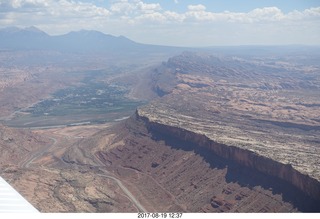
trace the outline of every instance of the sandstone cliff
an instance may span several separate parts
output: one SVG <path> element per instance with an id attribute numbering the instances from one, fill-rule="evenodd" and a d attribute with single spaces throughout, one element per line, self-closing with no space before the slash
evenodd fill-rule
<path id="1" fill-rule="evenodd" d="M 315 179 L 296 170 L 289 164 L 285 164 L 275 160 L 260 155 L 252 151 L 238 147 L 225 145 L 225 144 L 218 143 L 204 134 L 197 133 L 180 127 L 164 124 L 158 121 L 152 121 L 146 116 L 138 110 L 136 112 L 136 119 L 144 121 L 147 127 L 150 131 L 157 132 L 166 135 L 166 136 L 193 143 L 201 147 L 209 148 L 214 154 L 223 158 L 231 160 L 239 164 L 259 171 L 268 175 L 277 177 L 288 182 L 298 188 L 311 197 L 317 200 L 320 200 L 320 182 Z"/>

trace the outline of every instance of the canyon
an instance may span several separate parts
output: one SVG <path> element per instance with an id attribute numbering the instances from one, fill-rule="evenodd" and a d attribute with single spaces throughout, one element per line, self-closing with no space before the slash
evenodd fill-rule
<path id="1" fill-rule="evenodd" d="M 104 138 L 111 135 L 113 140 L 102 146 L 95 152 L 108 168 L 136 189 L 138 193 L 142 193 L 150 199 L 151 194 L 147 194 L 143 189 L 150 187 L 151 191 L 158 190 L 159 197 L 152 196 L 158 208 L 166 195 L 172 204 L 162 206 L 161 211 L 170 211 L 177 208 L 181 211 L 228 212 L 236 212 L 251 211 L 255 212 L 304 211 L 318 211 L 319 207 L 319 123 L 316 119 L 319 117 L 317 93 L 319 89 L 319 76 L 315 70 L 313 80 L 300 82 L 304 70 L 290 76 L 294 88 L 281 86 L 288 78 L 278 78 L 277 74 L 265 76 L 258 71 L 271 71 L 267 69 L 260 69 L 260 65 L 253 67 L 256 63 L 246 66 L 254 71 L 247 70 L 240 73 L 229 64 L 227 60 L 219 60 L 215 57 L 200 55 L 193 53 L 186 53 L 171 59 L 154 70 L 154 90 L 161 97 L 144 106 L 139 107 L 133 117 L 114 132 L 102 132 L 94 138 Z M 251 208 L 247 206 L 238 207 L 247 197 L 237 194 L 239 187 L 233 184 L 239 184 L 254 193 L 258 191 L 265 196 L 247 199 L 259 205 Z M 229 74 L 216 75 L 217 62 L 224 71 L 238 73 L 236 82 Z M 313 83 L 313 94 L 305 98 L 306 89 L 302 83 Z M 220 176 L 223 180 L 218 182 L 215 175 L 218 168 L 225 172 Z M 265 89 L 267 79 L 275 88 Z M 206 201 L 203 200 L 203 193 L 206 193 Z M 216 187 L 206 187 L 215 183 Z M 150 185 L 149 181 L 153 181 L 155 185 Z M 203 65 L 194 67 L 199 63 Z"/>
<path id="2" fill-rule="evenodd" d="M 0 174 L 35 207 L 41 212 L 245 212 L 320 212 L 320 99 L 320 81 L 319 50 L 305 47 L 261 47 L 253 52 L 252 48 L 210 48 L 200 49 L 170 48 L 138 44 L 124 38 L 111 37 L 88 31 L 77 32 L 54 38 L 35 31 L 45 40 L 51 40 L 57 44 L 76 36 L 81 43 L 102 37 L 105 47 L 68 48 L 64 50 L 48 48 L 37 45 L 32 48 L 7 48 L 0 51 L 0 120 Z M 107 39 L 117 41 L 125 41 L 130 45 L 130 49 L 111 54 L 113 50 L 107 51 Z"/>

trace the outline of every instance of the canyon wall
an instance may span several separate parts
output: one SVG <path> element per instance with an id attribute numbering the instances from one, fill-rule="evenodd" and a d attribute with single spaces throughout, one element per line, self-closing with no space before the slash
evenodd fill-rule
<path id="1" fill-rule="evenodd" d="M 157 133 L 180 140 L 195 144 L 200 147 L 204 147 L 211 150 L 215 154 L 223 158 L 234 161 L 239 164 L 259 171 L 268 175 L 277 177 L 293 185 L 311 197 L 316 200 L 320 200 L 320 182 L 313 178 L 301 173 L 295 169 L 289 164 L 284 164 L 258 154 L 249 150 L 239 148 L 234 146 L 230 146 L 218 143 L 204 135 L 183 128 L 166 125 L 156 121 L 152 121 L 147 117 L 140 115 L 138 109 L 135 115 L 137 120 L 142 120 L 145 124 L 149 131 Z"/>

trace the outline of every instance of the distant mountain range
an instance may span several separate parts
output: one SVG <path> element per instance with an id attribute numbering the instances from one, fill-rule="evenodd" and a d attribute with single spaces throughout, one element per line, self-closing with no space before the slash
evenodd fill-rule
<path id="1" fill-rule="evenodd" d="M 0 29 L 0 50 L 54 50 L 68 52 L 117 52 L 121 51 L 123 52 L 145 51 L 149 51 L 173 49 L 173 47 L 149 45 L 137 43 L 123 36 L 118 36 L 118 37 L 102 33 L 98 31 L 88 30 L 73 31 L 63 35 L 51 36 L 34 26 L 26 28 L 10 27 Z"/>
<path id="2" fill-rule="evenodd" d="M 152 45 L 139 43 L 133 41 L 123 36 L 114 36 L 97 31 L 91 30 L 87 30 L 73 31 L 66 34 L 56 36 L 52 36 L 33 26 L 25 28 L 9 27 L 0 29 L 0 50 L 47 50 L 63 52 L 80 53 L 107 53 L 112 55 L 117 54 L 144 55 L 161 53 L 163 52 L 176 54 L 185 50 L 192 51 L 192 50 L 213 51 L 217 53 L 229 55 L 248 55 L 250 56 L 265 55 L 293 54 L 294 53 L 298 54 L 307 52 L 319 55 L 319 46 L 290 45 L 282 46 L 245 45 L 243 46 L 219 46 L 203 48 L 197 48 L 179 47 Z"/>

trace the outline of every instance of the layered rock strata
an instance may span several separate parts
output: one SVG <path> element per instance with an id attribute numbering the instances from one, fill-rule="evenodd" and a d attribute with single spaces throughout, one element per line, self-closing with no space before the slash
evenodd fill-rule
<path id="1" fill-rule="evenodd" d="M 170 127 L 164 126 L 155 126 L 143 117 L 135 116 L 109 129 L 97 134 L 96 139 L 100 139 L 100 149 L 94 153 L 104 163 L 109 171 L 116 174 L 145 207 L 148 211 L 167 212 L 177 211 L 188 212 L 308 212 L 318 212 L 320 203 L 290 183 L 278 178 L 244 165 L 240 165 L 237 161 L 216 155 L 211 149 L 205 146 L 201 146 L 185 137 L 176 137 L 177 133 L 171 134 L 165 130 L 171 131 Z M 201 135 L 193 134 L 197 141 L 205 139 Z"/>
<path id="2" fill-rule="evenodd" d="M 209 137 L 200 130 L 190 130 L 187 126 L 181 127 L 175 126 L 171 124 L 164 124 L 159 120 L 155 120 L 149 116 L 147 112 L 140 108 L 136 113 L 137 119 L 143 120 L 146 124 L 149 130 L 161 133 L 174 138 L 185 141 L 194 143 L 200 147 L 204 147 L 210 149 L 214 154 L 226 159 L 229 159 L 236 162 L 241 165 L 252 168 L 268 175 L 277 177 L 290 183 L 304 192 L 314 199 L 320 200 L 320 182 L 313 178 L 294 169 L 292 165 L 283 163 L 264 156 L 251 150 L 235 146 L 218 143 L 214 139 Z"/>

